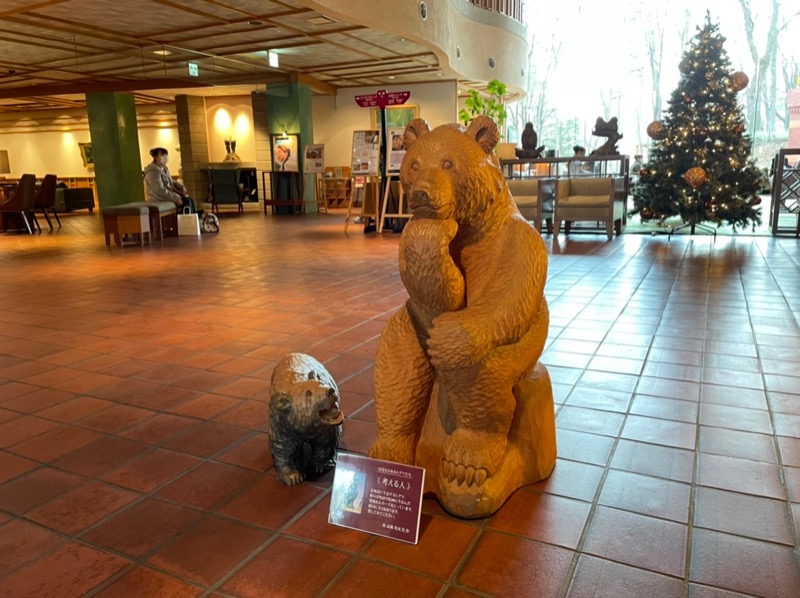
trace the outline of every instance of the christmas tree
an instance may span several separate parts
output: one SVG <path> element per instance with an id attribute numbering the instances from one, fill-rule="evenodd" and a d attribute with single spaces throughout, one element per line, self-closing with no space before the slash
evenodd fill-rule
<path id="1" fill-rule="evenodd" d="M 730 225 L 735 230 L 760 223 L 759 196 L 762 175 L 751 159 L 751 140 L 745 133 L 744 118 L 735 94 L 746 87 L 748 79 L 744 73 L 731 71 L 723 45 L 726 39 L 717 33 L 718 27 L 707 14 L 705 23 L 692 40 L 679 65 L 681 79 L 670 100 L 668 110 L 662 121 L 655 121 L 648 126 L 647 133 L 654 141 L 650 150 L 648 162 L 639 173 L 639 182 L 634 189 L 634 213 L 639 213 L 643 221 L 657 219 L 661 222 L 672 216 L 679 216 L 694 234 L 696 225 L 705 222 Z"/>

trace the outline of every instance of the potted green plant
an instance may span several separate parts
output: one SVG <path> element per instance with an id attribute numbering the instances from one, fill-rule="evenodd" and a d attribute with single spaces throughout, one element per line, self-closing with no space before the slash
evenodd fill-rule
<path id="1" fill-rule="evenodd" d="M 497 123 L 502 139 L 504 134 L 504 125 L 507 118 L 507 113 L 504 102 L 508 86 L 494 78 L 487 86 L 488 98 L 483 97 L 477 90 L 470 90 L 469 96 L 465 101 L 465 109 L 459 110 L 459 120 L 466 125 L 474 118 L 481 115 L 489 116 Z M 500 142 L 495 150 L 501 159 L 515 159 L 515 144 Z"/>

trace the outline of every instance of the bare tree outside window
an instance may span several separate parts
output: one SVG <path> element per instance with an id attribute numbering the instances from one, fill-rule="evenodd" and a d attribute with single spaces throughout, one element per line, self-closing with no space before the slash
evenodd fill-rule
<path id="1" fill-rule="evenodd" d="M 650 122 L 662 118 L 667 98 L 681 76 L 678 66 L 698 23 L 704 19 L 707 7 L 719 25 L 733 67 L 748 74 L 751 83 L 741 98 L 745 114 L 747 131 L 754 143 L 753 154 L 762 167 L 768 167 L 776 148 L 785 146 L 788 135 L 787 96 L 800 74 L 800 5 L 783 0 L 704 0 L 672 0 L 669 4 L 635 0 L 605 0 L 601 3 L 584 0 L 561 0 L 557 3 L 543 3 L 526 0 L 523 13 L 530 38 L 530 55 L 521 58 L 520 65 L 526 71 L 526 98 L 509 106 L 511 141 L 517 141 L 525 122 L 533 122 L 541 143 L 563 155 L 571 155 L 570 148 L 577 143 L 591 149 L 598 141 L 590 136 L 595 118 L 617 116 L 624 138 L 619 150 L 630 155 L 642 151 L 646 154 L 650 141 L 644 132 Z"/>

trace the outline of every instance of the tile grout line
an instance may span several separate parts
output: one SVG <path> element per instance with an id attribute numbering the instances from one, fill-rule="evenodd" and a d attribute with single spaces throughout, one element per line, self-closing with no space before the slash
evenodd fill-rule
<path id="1" fill-rule="evenodd" d="M 593 497 L 587 518 L 580 536 L 573 551 L 573 555 L 558 594 L 559 598 L 565 598 L 573 581 L 579 560 L 584 553 L 583 547 L 587 538 L 597 510 L 604 485 L 611 469 L 611 464 L 618 445 L 634 400 L 636 387 L 633 388 L 622 422 L 613 443 L 607 459 L 597 488 Z M 637 288 L 641 287 L 648 274 L 639 281 Z M 652 270 L 652 265 L 648 272 Z"/>
<path id="2" fill-rule="evenodd" d="M 775 451 L 780 479 L 784 492 L 784 500 L 786 507 L 789 530 L 796 549 L 800 544 L 800 522 L 795 521 L 789 489 L 786 478 L 786 466 L 783 465 L 783 459 L 780 444 L 778 441 L 779 436 L 775 422 L 775 414 L 772 407 L 772 403 L 769 398 L 766 376 L 761 365 L 761 358 L 760 345 L 756 342 L 755 332 L 753 331 L 754 342 L 759 363 L 767 410 L 772 428 L 772 440 Z M 763 260 L 766 265 L 769 272 L 776 285 L 780 288 L 772 270 L 769 266 L 766 258 L 762 255 Z M 752 311 L 748 301 L 747 307 L 751 329 L 752 332 Z M 785 300 L 785 294 L 781 291 L 781 297 Z M 800 503 L 800 496 L 798 500 Z"/>

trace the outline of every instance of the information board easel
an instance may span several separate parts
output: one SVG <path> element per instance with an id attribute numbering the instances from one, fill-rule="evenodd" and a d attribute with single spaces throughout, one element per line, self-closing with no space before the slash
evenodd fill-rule
<path id="1" fill-rule="evenodd" d="M 404 211 L 404 193 L 402 185 L 399 181 L 399 175 L 395 174 L 391 174 L 387 176 L 383 198 L 381 214 L 377 230 L 378 234 L 383 232 L 386 217 L 393 218 L 401 218 L 408 219 L 413 215 Z M 387 213 L 389 197 L 390 197 L 392 180 L 396 178 L 398 181 L 398 208 L 396 213 Z"/>
<path id="2" fill-rule="evenodd" d="M 352 190 L 349 198 L 347 214 L 344 227 L 344 232 L 346 233 L 351 220 L 361 216 L 365 221 L 365 229 L 369 222 L 369 219 L 373 219 L 377 223 L 379 219 L 379 201 L 380 179 L 379 177 L 353 177 L 351 185 Z M 360 212 L 353 215 L 353 207 L 360 203 Z M 359 178 L 364 178 L 363 184 L 358 184 L 355 180 Z"/>
<path id="3" fill-rule="evenodd" d="M 325 196 L 324 176 L 325 168 L 325 151 L 324 144 L 310 144 L 305 147 L 303 165 L 305 175 L 314 175 L 314 187 L 315 201 L 317 206 L 318 212 L 327 212 L 327 200 Z"/>
<path id="4" fill-rule="evenodd" d="M 387 139 L 386 107 L 405 104 L 411 95 L 411 91 L 402 91 L 388 92 L 384 90 L 379 90 L 375 93 L 355 96 L 356 103 L 363 108 L 380 108 L 380 128 L 381 158 L 383 158 L 382 151 L 389 147 Z M 379 169 L 380 178 L 378 184 L 388 187 L 387 170 L 387 162 L 389 157 L 387 154 L 386 159 L 380 160 Z M 375 207 L 376 214 L 374 230 L 378 230 L 378 221 L 377 214 L 380 210 L 379 202 L 384 186 L 377 193 Z M 356 154 L 355 149 L 356 143 L 354 143 L 354 168 Z M 364 231 L 369 232 L 369 220 Z"/>
<path id="5" fill-rule="evenodd" d="M 381 135 L 380 130 L 374 129 L 354 131 L 351 161 L 351 169 L 354 178 L 351 187 L 352 191 L 348 203 L 348 210 L 344 229 L 346 233 L 352 214 L 353 208 L 361 199 L 361 213 L 356 215 L 364 218 L 364 232 L 376 231 L 379 218 L 380 206 L 380 191 L 375 189 L 375 185 L 380 185 L 380 159 Z"/>
<path id="6" fill-rule="evenodd" d="M 318 210 L 321 213 L 327 213 L 328 209 L 325 187 L 324 175 L 320 173 L 314 173 L 315 181 L 315 198 Z"/>

